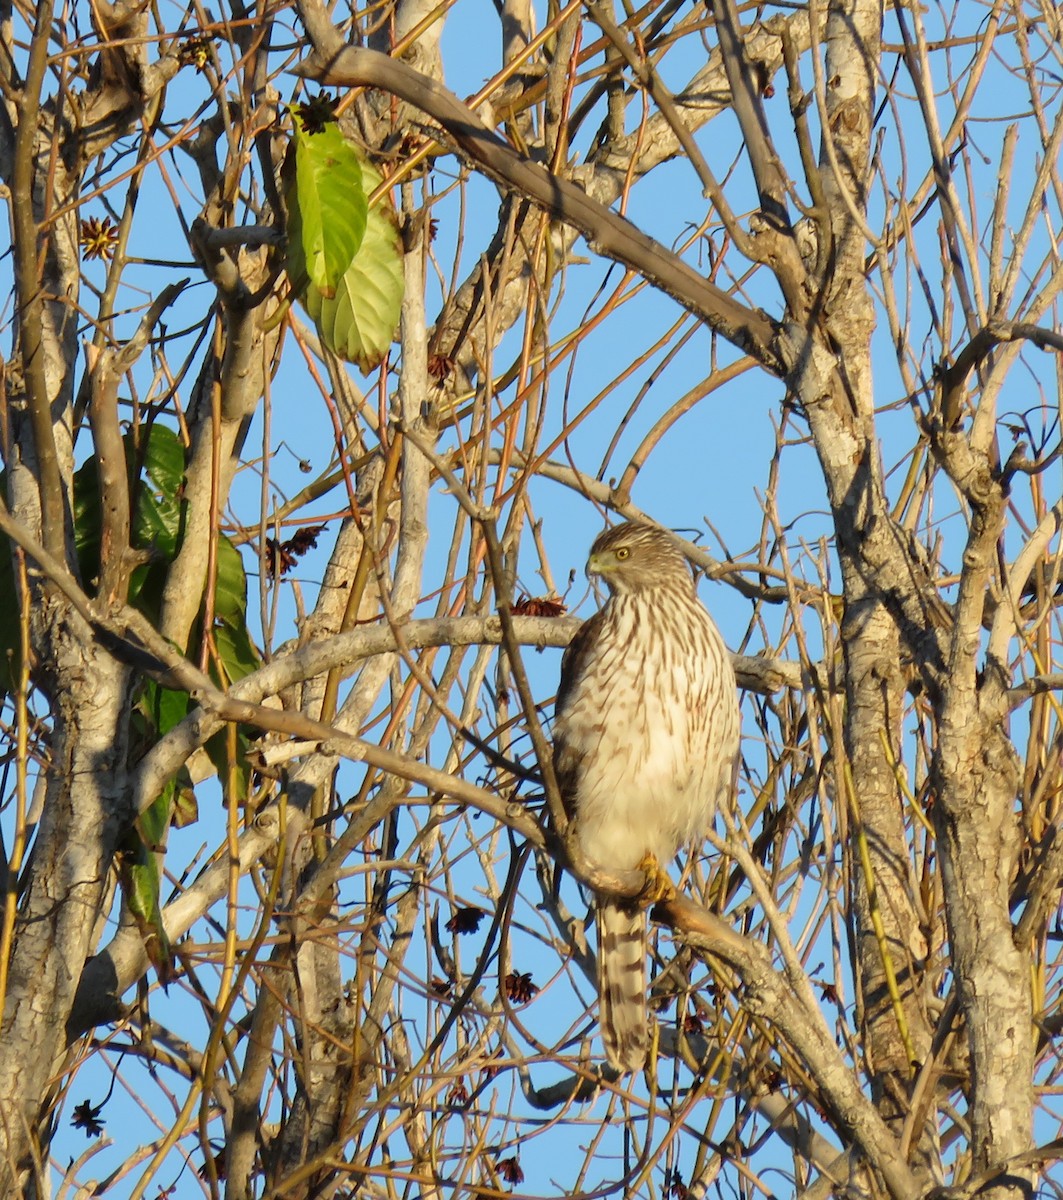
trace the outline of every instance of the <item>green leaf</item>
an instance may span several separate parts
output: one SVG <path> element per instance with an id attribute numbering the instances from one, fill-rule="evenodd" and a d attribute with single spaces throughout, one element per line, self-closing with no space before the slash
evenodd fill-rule
<path id="1" fill-rule="evenodd" d="M 154 856 L 164 844 L 169 822 L 170 810 L 176 783 L 172 780 L 165 785 L 162 793 L 141 813 L 137 821 L 140 837 L 140 845 Z"/>
<path id="2" fill-rule="evenodd" d="M 185 463 L 185 450 L 177 434 L 167 426 L 158 423 L 139 429 L 136 443 L 132 432 L 124 436 L 128 477 L 130 481 L 132 510 L 131 544 L 134 548 L 151 550 L 167 563 L 176 555 L 181 533 Z M 74 475 L 74 526 L 75 546 L 83 579 L 91 583 L 98 575 L 101 526 L 97 465 L 95 458 L 89 458 Z M 151 568 L 143 567 L 135 571 L 131 583 L 130 600 L 134 602 Z"/>
<path id="3" fill-rule="evenodd" d="M 164 688 L 151 679 L 146 679 L 143 684 L 143 691 L 139 701 L 140 708 L 149 721 L 155 740 L 169 732 L 186 717 L 192 706 L 191 698 L 187 693 Z"/>
<path id="4" fill-rule="evenodd" d="M 131 478 L 142 457 L 142 471 L 134 488 L 135 500 L 132 535 L 134 547 L 153 549 L 169 562 L 176 556 L 182 529 L 183 489 L 185 474 L 185 449 L 175 431 L 157 422 L 147 430 L 146 439 L 140 446 L 134 447 L 131 436 L 126 439 Z"/>
<path id="5" fill-rule="evenodd" d="M 301 302 L 316 325 L 325 344 L 339 356 L 358 365 L 362 371 L 371 370 L 384 358 L 390 347 L 399 319 L 404 288 L 402 243 L 395 214 L 386 196 L 369 211 L 364 237 L 359 249 L 339 282 L 334 296 L 330 297 L 310 284 L 302 291 Z M 368 162 L 362 161 L 362 177 L 366 193 L 370 193 L 381 183 L 381 176 Z"/>
<path id="6" fill-rule="evenodd" d="M 367 203 L 360 158 L 352 145 L 346 141 L 338 125 L 329 120 L 318 132 L 308 133 L 298 115 L 293 112 L 294 133 L 292 145 L 294 165 L 286 170 L 286 203 L 288 210 L 288 274 L 298 288 L 304 279 L 324 296 L 331 297 L 358 250 L 366 231 Z"/>
<path id="7" fill-rule="evenodd" d="M 172 952 L 165 930 L 160 906 L 162 858 L 159 849 L 163 844 L 177 787 L 176 781 L 171 780 L 157 798 L 140 816 L 126 837 L 121 858 L 120 878 L 129 911 L 136 921 L 144 939 L 146 952 L 161 981 L 166 985 L 172 976 Z"/>
<path id="8" fill-rule="evenodd" d="M 214 616 L 230 625 L 243 626 L 246 620 L 247 590 L 246 575 L 241 554 L 234 544 L 224 535 L 218 537 L 216 584 L 214 606 Z"/>
<path id="9" fill-rule="evenodd" d="M 99 559 L 102 523 L 98 485 L 98 472 L 95 458 L 90 458 L 74 473 L 73 487 L 74 543 L 82 578 L 90 588 L 99 573 Z"/>
<path id="10" fill-rule="evenodd" d="M 260 656 L 249 635 L 245 623 L 231 624 L 219 621 L 214 628 L 214 643 L 228 679 L 229 683 L 235 683 L 258 668 L 261 664 Z"/>

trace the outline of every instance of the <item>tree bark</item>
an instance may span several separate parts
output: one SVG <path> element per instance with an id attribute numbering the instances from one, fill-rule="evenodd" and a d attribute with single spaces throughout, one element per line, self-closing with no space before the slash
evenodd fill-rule
<path id="1" fill-rule="evenodd" d="M 120 834 L 131 817 L 129 810 L 127 722 L 130 678 L 128 669 L 115 662 L 96 642 L 80 617 L 56 613 L 56 633 L 49 652 L 55 667 L 55 726 L 47 772 L 46 800 L 34 843 L 32 883 L 19 913 L 0 1040 L 10 1050 L 0 1057 L 0 1150 L 0 1191 L 11 1196 L 23 1188 L 35 1164 L 47 1166 L 50 1110 L 44 1103 L 66 1049 L 66 1026 L 82 971 L 92 950 Z"/>

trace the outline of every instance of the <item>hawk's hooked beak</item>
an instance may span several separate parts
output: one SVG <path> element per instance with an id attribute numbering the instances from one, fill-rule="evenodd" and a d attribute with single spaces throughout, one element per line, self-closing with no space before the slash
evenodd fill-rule
<path id="1" fill-rule="evenodd" d="M 591 554 L 586 565 L 585 572 L 588 577 L 593 576 L 602 576 L 604 573 L 601 561 L 597 554 Z"/>

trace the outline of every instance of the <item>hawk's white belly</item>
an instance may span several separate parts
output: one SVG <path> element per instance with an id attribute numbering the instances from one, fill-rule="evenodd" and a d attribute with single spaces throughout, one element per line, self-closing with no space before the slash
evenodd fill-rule
<path id="1" fill-rule="evenodd" d="M 706 636 L 694 639 L 705 647 L 699 653 L 688 643 L 679 655 L 672 640 L 654 636 L 657 617 L 635 611 L 639 602 L 627 597 L 613 601 L 617 638 L 609 640 L 614 647 L 582 675 L 557 724 L 557 732 L 581 763 L 574 799 L 577 838 L 587 859 L 603 869 L 632 869 L 650 852 L 664 866 L 680 846 L 707 833 L 718 805 L 731 791 L 739 734 L 736 687 L 727 652 L 709 614 L 695 600 L 683 618 L 703 621 Z"/>

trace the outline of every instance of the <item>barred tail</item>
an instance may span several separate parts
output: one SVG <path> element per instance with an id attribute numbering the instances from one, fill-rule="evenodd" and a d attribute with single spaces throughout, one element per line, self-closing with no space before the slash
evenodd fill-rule
<path id="1" fill-rule="evenodd" d="M 607 1059 L 610 1065 L 624 1072 L 641 1070 L 645 1063 L 649 1048 L 646 963 L 646 919 L 644 911 L 634 905 L 599 899 L 597 905 L 599 1013 L 600 1028 Z"/>

